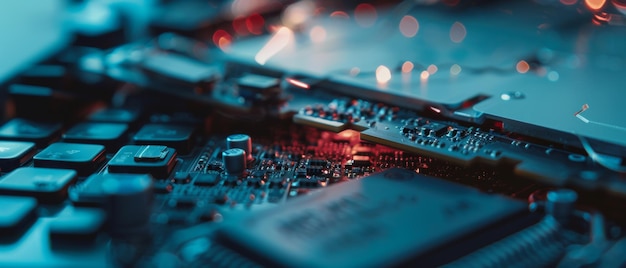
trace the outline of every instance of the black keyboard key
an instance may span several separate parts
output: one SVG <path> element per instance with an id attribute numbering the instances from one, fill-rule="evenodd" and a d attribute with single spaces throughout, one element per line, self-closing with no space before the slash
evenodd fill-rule
<path id="1" fill-rule="evenodd" d="M 150 145 L 152 144 L 163 145 L 174 148 L 181 153 L 188 153 L 193 144 L 194 128 L 190 126 L 182 125 L 152 124 L 147 124 L 138 131 L 133 138 L 135 144 L 144 145 Z"/>
<path id="2" fill-rule="evenodd" d="M 36 218 L 37 199 L 30 197 L 0 196 L 0 221 L 0 242 L 11 242 L 17 239 L 30 225 Z"/>
<path id="3" fill-rule="evenodd" d="M 125 123 L 131 125 L 137 122 L 140 116 L 140 112 L 136 110 L 132 109 L 112 108 L 107 108 L 96 111 L 88 117 L 90 121 L 98 122 L 119 123 Z"/>
<path id="4" fill-rule="evenodd" d="M 4 176 L 0 181 L 0 194 L 8 195 L 31 196 L 36 198 L 43 203 L 58 203 L 64 200 L 67 196 L 67 191 L 70 185 L 77 180 L 77 175 L 74 170 L 66 169 L 55 169 L 32 167 L 19 168 Z"/>
<path id="5" fill-rule="evenodd" d="M 7 122 L 0 127 L 0 139 L 6 140 L 35 142 L 38 147 L 43 147 L 59 136 L 62 124 L 37 122 L 25 119 L 16 118 Z"/>
<path id="6" fill-rule="evenodd" d="M 70 143 L 54 143 L 49 146 L 34 156 L 34 166 L 39 167 L 72 169 L 77 171 L 80 176 L 85 176 L 96 171 L 103 163 L 106 157 L 105 154 L 105 149 L 103 145 Z"/>
<path id="7" fill-rule="evenodd" d="M 95 206 L 111 208 L 110 202 L 115 201 L 116 197 L 122 196 L 127 199 L 130 193 L 143 192 L 152 192 L 152 176 L 145 174 L 127 174 L 105 173 L 98 174 L 93 174 L 87 178 L 84 182 L 71 188 L 69 193 L 70 199 L 76 206 Z"/>
<path id="8" fill-rule="evenodd" d="M 108 165 L 108 171 L 114 173 L 132 173 L 149 174 L 156 178 L 161 179 L 167 178 L 174 167 L 176 163 L 176 158 L 177 154 L 175 149 L 159 145 L 128 145 L 121 148 L 109 162 Z"/>
<path id="9" fill-rule="evenodd" d="M 48 230 L 51 246 L 53 249 L 72 248 L 88 246 L 93 244 L 104 224 L 107 216 L 103 210 L 95 208 L 78 208 L 68 207 L 50 222 Z"/>
<path id="10" fill-rule="evenodd" d="M 125 135 L 128 129 L 128 125 L 120 123 L 80 123 L 68 130 L 63 136 L 64 141 L 68 142 L 81 143 L 100 144 L 105 146 L 109 149 L 116 149 L 120 147 L 126 135 Z"/>
<path id="11" fill-rule="evenodd" d="M 30 160 L 35 153 L 35 144 L 30 142 L 20 142 L 0 141 L 0 171 L 5 172 L 10 171 L 20 166 L 26 162 Z"/>

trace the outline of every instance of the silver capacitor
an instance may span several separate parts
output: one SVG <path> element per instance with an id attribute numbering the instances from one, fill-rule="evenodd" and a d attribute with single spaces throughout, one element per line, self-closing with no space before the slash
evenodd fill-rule
<path id="1" fill-rule="evenodd" d="M 246 152 L 242 149 L 236 148 L 226 150 L 222 154 L 222 159 L 223 165 L 225 170 L 228 175 L 240 175 L 245 171 L 246 167 Z"/>
<path id="2" fill-rule="evenodd" d="M 234 134 L 229 136 L 228 136 L 226 140 L 228 149 L 238 148 L 244 150 L 246 154 L 246 159 L 251 161 L 252 157 L 252 141 L 251 137 L 245 134 Z"/>

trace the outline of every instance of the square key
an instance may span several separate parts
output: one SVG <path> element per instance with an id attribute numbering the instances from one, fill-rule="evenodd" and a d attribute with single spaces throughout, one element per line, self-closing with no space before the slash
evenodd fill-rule
<path id="1" fill-rule="evenodd" d="M 89 118 L 90 121 L 98 122 L 121 123 L 133 124 L 138 120 L 140 116 L 140 112 L 136 110 L 131 109 L 115 108 L 106 108 L 97 111 L 90 115 Z"/>
<path id="2" fill-rule="evenodd" d="M 174 148 L 182 153 L 187 153 L 193 144 L 193 136 L 195 131 L 194 127 L 182 125 L 166 124 L 147 124 L 142 127 L 135 135 L 133 139 L 135 144 L 146 145 L 163 145 Z"/>
<path id="3" fill-rule="evenodd" d="M 106 214 L 103 210 L 95 208 L 77 208 L 68 206 L 55 217 L 50 223 L 48 227 L 48 231 L 51 245 L 52 248 L 67 249 L 83 247 L 92 245 L 96 239 L 105 222 Z"/>
<path id="4" fill-rule="evenodd" d="M 108 163 L 108 171 L 112 173 L 130 173 L 149 174 L 156 178 L 161 179 L 167 178 L 174 167 L 176 163 L 176 158 L 177 154 L 175 149 L 160 145 L 126 145 L 119 150 Z"/>
<path id="5" fill-rule="evenodd" d="M 120 123 L 80 123 L 68 130 L 63 136 L 64 141 L 69 142 L 79 143 L 100 144 L 105 146 L 110 149 L 115 149 L 120 147 L 125 137 L 126 132 L 128 129 L 128 125 Z"/>
<path id="6" fill-rule="evenodd" d="M 36 218 L 37 199 L 30 197 L 6 196 L 0 196 L 0 220 L 0 240 L 3 242 L 9 242 L 9 240 L 14 240 L 20 236 L 30 225 Z"/>
<path id="7" fill-rule="evenodd" d="M 35 153 L 35 144 L 31 142 L 22 142 L 0 141 L 0 171 L 4 172 L 13 170 L 13 169 L 17 168 L 26 162 L 30 160 Z"/>
<path id="8" fill-rule="evenodd" d="M 68 169 L 55 169 L 32 167 L 23 167 L 14 170 L 0 179 L 0 195 L 8 195 L 31 196 L 36 198 L 43 203 L 58 203 L 63 201 L 67 196 L 67 189 L 77 178 L 76 171 Z"/>
<path id="9" fill-rule="evenodd" d="M 25 119 L 15 118 L 5 123 L 4 125 L 0 126 L 0 139 L 4 140 L 25 141 L 35 142 L 38 147 L 42 147 L 46 145 L 54 139 L 58 138 L 62 124 L 37 122 Z"/>
<path id="10" fill-rule="evenodd" d="M 104 146 L 92 144 L 66 143 L 58 142 L 60 143 L 54 143 L 49 146 L 34 156 L 34 167 L 62 168 L 76 170 L 80 176 L 86 176 L 96 171 L 102 164 L 106 158 Z"/>

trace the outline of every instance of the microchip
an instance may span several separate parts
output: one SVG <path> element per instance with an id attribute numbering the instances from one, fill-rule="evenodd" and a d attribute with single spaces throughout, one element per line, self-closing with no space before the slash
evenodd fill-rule
<path id="1" fill-rule="evenodd" d="M 353 166 L 357 166 L 361 167 L 363 166 L 367 166 L 371 164 L 371 161 L 369 156 L 355 155 L 354 157 L 353 155 L 352 162 Z"/>
<path id="2" fill-rule="evenodd" d="M 522 228 L 518 223 L 530 217 L 525 203 L 501 196 L 486 194 L 474 189 L 418 174 L 412 171 L 403 169 L 390 169 L 364 178 L 330 186 L 324 190 L 300 197 L 275 208 L 258 212 L 246 218 L 223 227 L 219 233 L 221 243 L 239 251 L 263 265 L 275 267 L 298 267 L 304 264 L 308 267 L 382 267 L 423 264 L 430 267 L 444 264 Z"/>

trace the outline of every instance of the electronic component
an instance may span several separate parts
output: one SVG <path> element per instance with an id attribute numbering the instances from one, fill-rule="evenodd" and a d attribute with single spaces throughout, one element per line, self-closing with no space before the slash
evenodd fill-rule
<path id="1" fill-rule="evenodd" d="M 63 201 L 67 196 L 67 192 L 69 185 L 76 181 L 77 177 L 76 171 L 69 169 L 58 169 L 31 167 L 22 167 L 15 170 L 3 177 L 0 181 L 0 194 L 8 195 L 31 196 L 37 198 L 39 202 L 46 203 L 58 203 Z"/>
<path id="2" fill-rule="evenodd" d="M 24 231 L 35 218 L 36 214 L 37 200 L 31 197 L 3 196 L 0 199 L 0 205 L 3 209 L 0 212 L 0 232 L 3 240 L 7 240 L 7 238 L 18 238 L 21 233 L 20 231 Z"/>
<path id="3" fill-rule="evenodd" d="M 35 144 L 30 142 L 16 142 L 0 141 L 0 171 L 10 171 L 20 166 L 29 160 L 35 153 Z"/>
<path id="4" fill-rule="evenodd" d="M 112 150 L 119 148 L 128 128 L 128 125 L 119 123 L 82 123 L 76 125 L 67 131 L 62 136 L 64 141 L 75 143 L 82 143 L 99 144 L 104 145 L 107 149 Z"/>
<path id="5" fill-rule="evenodd" d="M 266 101 L 274 98 L 279 95 L 281 91 L 279 85 L 280 80 L 274 77 L 270 77 L 254 74 L 245 74 L 237 80 L 237 84 L 239 88 L 239 94 L 243 97 L 255 101 Z"/>
<path id="6" fill-rule="evenodd" d="M 58 142 L 50 145 L 33 157 L 35 167 L 62 168 L 67 168 L 76 170 L 80 176 L 84 176 L 88 175 L 96 170 L 105 160 L 105 149 L 103 145 L 89 144 L 67 143 Z"/>
<path id="7" fill-rule="evenodd" d="M 243 134 L 235 134 L 228 136 L 226 140 L 228 149 L 238 148 L 243 150 L 245 151 L 247 160 L 251 160 L 253 159 L 252 152 L 252 140 L 249 135 Z"/>
<path id="8" fill-rule="evenodd" d="M 48 229 L 50 241 L 52 248 L 74 248 L 74 249 L 87 246 L 91 246 L 98 235 L 105 222 L 106 214 L 101 209 L 89 208 L 70 208 L 60 212 L 59 216 L 52 220 L 49 224 Z"/>
<path id="9" fill-rule="evenodd" d="M 0 127 L 0 138 L 5 140 L 26 141 L 34 142 L 39 147 L 43 147 L 48 143 L 57 137 L 61 128 L 61 124 L 36 122 L 31 120 L 16 118 L 7 122 Z"/>
<path id="10" fill-rule="evenodd" d="M 154 53 L 146 57 L 140 66 L 155 78 L 160 80 L 179 84 L 193 88 L 195 93 L 200 94 L 204 94 L 210 92 L 217 77 L 217 71 L 212 67 L 193 59 L 172 53 Z"/>
<path id="11" fill-rule="evenodd" d="M 177 154 L 175 149 L 158 145 L 145 145 L 141 146 L 135 145 L 126 145 L 119 150 L 108 163 L 108 171 L 114 173 L 128 173 L 151 174 L 153 177 L 162 179 L 167 177 L 176 164 L 176 158 Z"/>
<path id="12" fill-rule="evenodd" d="M 224 164 L 224 168 L 228 175 L 241 175 L 245 171 L 246 167 L 246 154 L 244 150 L 237 148 L 232 148 L 234 149 L 229 149 L 223 152 L 222 153 L 222 161 Z"/>
<path id="13" fill-rule="evenodd" d="M 190 126 L 170 124 L 146 124 L 133 137 L 135 144 L 146 145 L 163 145 L 174 148 L 181 153 L 188 153 L 193 143 L 194 132 L 195 132 L 194 128 Z"/>
<path id="14" fill-rule="evenodd" d="M 521 228 L 518 223 L 523 222 L 527 209 L 525 204 L 501 196 L 484 194 L 472 189 L 426 177 L 404 169 L 390 169 L 366 178 L 341 184 L 301 197 L 274 209 L 256 213 L 240 221 L 223 226 L 222 236 L 226 244 L 236 249 L 240 248 L 253 252 L 251 256 L 261 256 L 261 263 L 271 266 L 297 266 L 305 264 L 310 267 L 362 267 L 391 266 L 415 262 L 429 265 L 440 265 L 454 259 L 467 250 L 498 239 Z M 381 245 L 395 245 L 392 247 L 378 247 Z"/>

